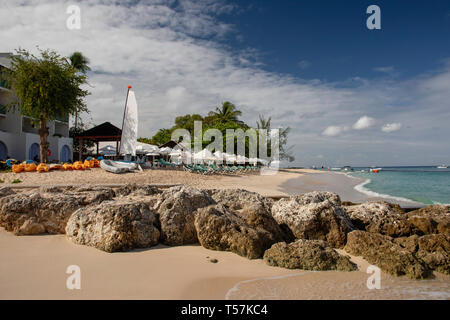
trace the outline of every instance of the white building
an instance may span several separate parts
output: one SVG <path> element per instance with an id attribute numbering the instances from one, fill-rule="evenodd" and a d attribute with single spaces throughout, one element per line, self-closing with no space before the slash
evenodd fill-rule
<path id="1" fill-rule="evenodd" d="M 38 127 L 33 125 L 31 119 L 23 115 L 17 110 L 7 110 L 5 106 L 12 102 L 12 93 L 6 82 L 4 70 L 11 68 L 11 54 L 7 53 L 0 53 L 0 160 L 4 160 L 8 157 L 20 160 L 39 160 L 40 156 L 39 146 L 40 140 L 38 133 Z M 69 136 L 69 117 L 48 122 L 49 132 L 48 140 L 50 153 L 48 160 L 51 161 L 56 160 L 66 162 L 72 160 L 73 148 L 73 140 Z"/>

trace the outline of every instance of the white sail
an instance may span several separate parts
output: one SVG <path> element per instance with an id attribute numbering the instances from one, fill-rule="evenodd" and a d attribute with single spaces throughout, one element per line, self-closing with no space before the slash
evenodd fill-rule
<path id="1" fill-rule="evenodd" d="M 138 128 L 138 116 L 137 103 L 134 92 L 135 91 L 129 90 L 128 95 L 126 110 L 124 117 L 123 124 L 121 140 L 119 152 L 124 155 L 136 155 L 136 147 Z"/>

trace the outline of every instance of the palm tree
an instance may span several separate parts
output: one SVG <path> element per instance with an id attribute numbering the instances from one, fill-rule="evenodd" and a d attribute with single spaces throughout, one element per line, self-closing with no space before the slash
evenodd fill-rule
<path id="1" fill-rule="evenodd" d="M 69 57 L 72 67 L 75 69 L 79 72 L 85 75 L 87 72 L 91 70 L 89 66 L 88 67 L 89 61 L 90 60 L 86 57 L 80 52 L 75 52 Z M 75 129 L 77 129 L 78 125 L 78 111 L 76 111 L 75 116 Z"/>
<path id="2" fill-rule="evenodd" d="M 241 121 L 237 119 L 242 113 L 241 111 L 237 110 L 235 105 L 230 102 L 226 101 L 224 103 L 223 101 L 221 108 L 217 107 L 215 111 L 212 111 L 207 115 L 215 117 L 218 120 L 222 122 L 232 122 L 241 123 Z"/>
<path id="3" fill-rule="evenodd" d="M 268 131 L 270 131 L 271 123 L 271 117 L 270 117 L 266 120 L 264 116 L 263 115 L 259 115 L 259 121 L 256 122 L 257 126 L 257 129 L 264 129 Z"/>

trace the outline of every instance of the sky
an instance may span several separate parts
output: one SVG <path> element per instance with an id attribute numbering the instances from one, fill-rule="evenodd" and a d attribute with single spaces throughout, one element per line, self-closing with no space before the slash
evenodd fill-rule
<path id="1" fill-rule="evenodd" d="M 0 52 L 12 52 L 19 47 L 31 50 L 51 48 L 66 56 L 75 51 L 82 51 L 90 60 L 92 71 L 88 73 L 91 95 L 86 99 L 91 114 L 83 117 L 87 123 L 98 124 L 107 121 L 121 127 L 127 85 L 133 85 L 139 108 L 139 136 L 150 137 L 159 129 L 171 127 L 175 116 L 190 113 L 205 114 L 225 101 L 231 101 L 243 112 L 242 119 L 253 126 L 260 114 L 272 117 L 272 126 L 293 128 L 289 138 L 296 160 L 289 165 L 302 166 L 431 165 L 450 164 L 450 1 L 349 0 L 345 1 L 191 0 L 183 1 L 167 0 L 129 1 L 99 0 L 68 1 L 60 0 L 3 0 L 0 9 Z M 369 30 L 366 25 L 367 7 L 374 4 L 381 9 L 381 30 Z M 81 29 L 67 29 L 67 7 L 75 4 L 80 8 Z"/>

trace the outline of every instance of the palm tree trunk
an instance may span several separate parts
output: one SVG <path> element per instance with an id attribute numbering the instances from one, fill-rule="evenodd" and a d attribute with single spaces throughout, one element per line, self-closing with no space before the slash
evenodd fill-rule
<path id="1" fill-rule="evenodd" d="M 42 163 L 47 163 L 48 159 L 47 154 L 48 156 L 48 149 L 49 145 L 47 139 L 47 138 L 49 134 L 49 130 L 47 126 L 46 125 L 46 121 L 45 116 L 42 116 L 40 122 L 40 127 L 38 132 L 40 136 L 40 159 Z"/>

